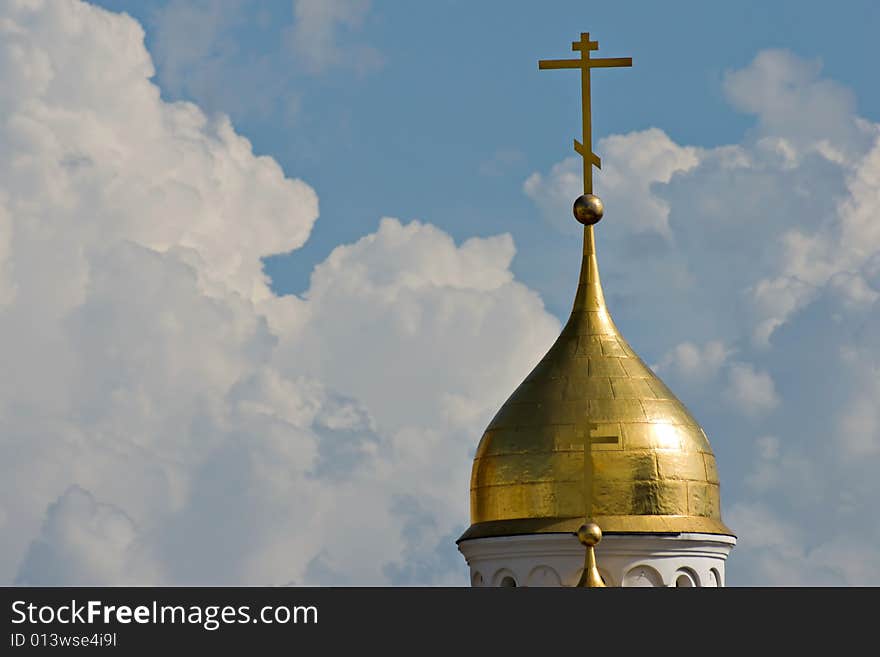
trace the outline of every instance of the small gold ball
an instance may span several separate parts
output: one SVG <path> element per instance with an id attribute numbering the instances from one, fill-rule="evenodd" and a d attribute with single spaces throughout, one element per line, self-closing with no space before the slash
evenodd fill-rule
<path id="1" fill-rule="evenodd" d="M 589 546 L 594 546 L 598 544 L 603 536 L 600 528 L 595 522 L 588 522 L 580 527 L 577 532 L 578 539 L 583 544 Z"/>
<path id="2" fill-rule="evenodd" d="M 597 223 L 602 218 L 604 211 L 604 207 L 600 198 L 592 194 L 586 194 L 578 197 L 575 201 L 573 207 L 573 213 L 576 220 L 585 225 L 592 225 Z"/>

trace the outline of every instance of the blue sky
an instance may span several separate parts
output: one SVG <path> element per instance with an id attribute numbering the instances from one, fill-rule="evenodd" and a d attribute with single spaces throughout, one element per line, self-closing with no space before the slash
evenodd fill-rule
<path id="1" fill-rule="evenodd" d="M 284 30 L 294 22 L 292 2 L 218 3 L 217 38 L 204 57 L 174 67 L 174 80 L 167 80 L 160 17 L 168 2 L 106 0 L 96 4 L 130 13 L 146 27 L 147 44 L 158 60 L 157 80 L 166 98 L 194 100 L 207 110 L 231 114 L 238 131 L 253 141 L 255 152 L 273 156 L 288 173 L 308 181 L 321 196 L 321 216 L 307 245 L 292 258 L 271 258 L 267 265 L 277 291 L 298 293 L 306 289 L 312 268 L 337 245 L 373 231 L 380 216 L 421 219 L 442 227 L 458 240 L 511 231 L 519 250 L 512 267 L 517 276 L 539 291 L 555 315 L 567 314 L 577 257 L 558 262 L 547 253 L 559 247 L 560 236 L 549 233 L 522 192 L 523 178 L 567 156 L 580 123 L 577 73 L 537 71 L 539 58 L 565 57 L 581 31 L 590 30 L 605 56 L 633 56 L 634 68 L 594 74 L 594 142 L 606 135 L 660 126 L 677 143 L 710 147 L 740 141 L 754 121 L 726 103 L 721 86 L 724 72 L 744 66 L 763 48 L 787 48 L 805 59 L 820 59 L 824 74 L 857 91 L 859 112 L 868 118 L 880 116 L 880 94 L 871 55 L 880 20 L 876 3 L 849 1 L 833 8 L 822 2 L 539 2 L 375 2 L 355 28 L 341 27 L 336 38 L 342 60 L 316 73 L 305 70 L 283 46 Z M 362 47 L 374 48 L 380 61 L 361 72 L 351 60 Z M 254 75 L 254 61 L 266 86 L 244 81 Z"/>
<path id="2" fill-rule="evenodd" d="M 568 57 L 571 41 L 588 29 L 604 56 L 632 56 L 634 67 L 594 72 L 594 148 L 604 161 L 595 183 L 607 211 L 596 233 L 608 305 L 625 337 L 703 423 L 719 461 L 724 518 L 741 536 L 727 571 L 732 584 L 855 584 L 880 582 L 880 529 L 874 508 L 880 452 L 880 95 L 874 64 L 880 13 L 873 2 L 614 2 L 187 1 L 59 0 L 0 5 L 0 317 L 0 489 L 1 581 L 42 584 L 464 584 L 467 576 L 453 541 L 467 525 L 469 461 L 486 422 L 556 337 L 573 298 L 581 245 L 569 205 L 578 192 L 578 166 L 570 147 L 580 125 L 577 73 L 537 70 L 537 59 Z"/>

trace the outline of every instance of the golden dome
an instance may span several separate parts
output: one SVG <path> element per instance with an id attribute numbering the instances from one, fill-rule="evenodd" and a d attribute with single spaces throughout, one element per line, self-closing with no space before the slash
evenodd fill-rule
<path id="1" fill-rule="evenodd" d="M 714 457 L 705 433 L 686 408 L 636 354 L 616 328 L 607 310 L 598 274 L 593 226 L 584 227 L 584 250 L 578 289 L 570 318 L 553 346 L 503 405 L 485 431 L 474 458 L 471 481 L 471 526 L 459 540 L 492 536 L 557 532 L 577 532 L 587 515 L 607 533 L 669 533 L 696 532 L 733 535 L 721 520 L 718 476 Z M 593 483 L 588 495 L 584 451 L 585 439 L 592 443 Z"/>

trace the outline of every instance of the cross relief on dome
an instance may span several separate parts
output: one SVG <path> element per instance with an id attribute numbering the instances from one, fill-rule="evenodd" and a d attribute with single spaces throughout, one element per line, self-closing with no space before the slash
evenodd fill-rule
<path id="1" fill-rule="evenodd" d="M 595 471 L 595 462 L 591 455 L 594 448 L 617 449 L 621 447 L 620 438 L 616 431 L 612 431 L 615 425 L 601 425 L 589 421 L 584 428 L 576 428 L 574 437 L 576 442 L 571 445 L 584 451 L 583 468 L 584 519 L 588 519 L 592 516 L 593 486 Z"/>
<path id="2" fill-rule="evenodd" d="M 588 440 L 592 447 L 600 449 L 615 449 L 620 446 L 619 429 L 618 424 L 607 424 L 592 422 L 588 422 L 582 427 L 576 427 L 574 433 L 574 442 L 571 446 L 582 449 Z"/>

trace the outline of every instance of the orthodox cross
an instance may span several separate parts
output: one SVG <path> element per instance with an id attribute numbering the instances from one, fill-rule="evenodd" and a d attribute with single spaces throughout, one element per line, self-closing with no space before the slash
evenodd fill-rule
<path id="1" fill-rule="evenodd" d="M 632 67 L 632 58 L 605 58 L 591 59 L 590 52 L 598 49 L 598 42 L 589 40 L 589 33 L 582 33 L 580 41 L 572 42 L 572 51 L 580 51 L 580 59 L 546 60 L 539 60 L 539 69 L 561 69 L 572 68 L 581 70 L 582 112 L 582 143 L 574 139 L 574 150 L 583 157 L 583 173 L 584 195 L 592 194 L 592 165 L 601 168 L 601 160 L 592 150 L 591 126 L 590 79 L 590 72 L 592 68 L 610 67 Z"/>

